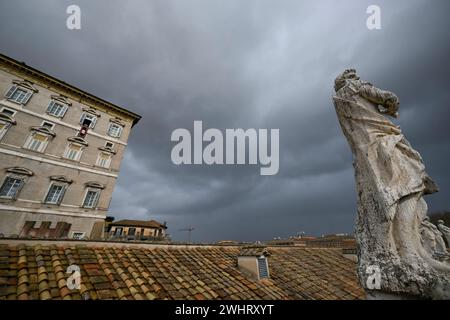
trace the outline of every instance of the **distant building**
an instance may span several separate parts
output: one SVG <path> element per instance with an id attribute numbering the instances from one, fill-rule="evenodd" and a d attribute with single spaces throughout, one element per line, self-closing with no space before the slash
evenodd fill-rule
<path id="1" fill-rule="evenodd" d="M 109 238 L 117 238 L 131 240 L 161 240 L 166 238 L 166 231 L 167 227 L 166 223 L 160 223 L 154 220 L 145 221 L 139 220 L 122 220 L 110 223 Z"/>
<path id="2" fill-rule="evenodd" d="M 302 236 L 300 237 L 293 237 L 292 240 L 296 246 L 307 246 L 309 241 L 314 240 L 317 238 L 313 236 Z"/>
<path id="3" fill-rule="evenodd" d="M 110 230 L 110 225 L 114 220 L 115 218 L 112 216 L 106 216 L 105 221 L 104 227 L 104 231 L 107 232 Z"/>
<path id="4" fill-rule="evenodd" d="M 215 244 L 222 245 L 238 245 L 239 243 L 238 241 L 232 240 L 221 240 L 219 241 Z"/>
<path id="5" fill-rule="evenodd" d="M 332 248 L 356 248 L 356 243 L 355 239 L 353 235 L 339 234 L 334 235 L 326 235 L 313 239 L 306 240 L 306 246 L 309 247 Z"/>
<path id="6" fill-rule="evenodd" d="M 0 234 L 7 236 L 50 238 L 102 238 L 104 231 L 104 222 L 132 127 L 140 120 L 139 115 L 104 100 L 13 59 L 0 54 Z"/>
<path id="7" fill-rule="evenodd" d="M 322 248 L 356 248 L 356 243 L 355 239 L 353 235 L 341 234 L 335 234 L 333 235 L 325 235 L 321 237 L 307 236 L 299 236 L 291 237 L 288 239 L 277 239 L 266 242 L 270 245 L 285 246 L 313 247 Z"/>

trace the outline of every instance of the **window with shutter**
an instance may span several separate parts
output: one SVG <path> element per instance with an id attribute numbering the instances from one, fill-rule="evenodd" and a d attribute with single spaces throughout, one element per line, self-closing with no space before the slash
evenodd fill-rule
<path id="1" fill-rule="evenodd" d="M 65 155 L 66 158 L 72 160 L 76 161 L 80 160 L 82 151 L 83 149 L 81 145 L 70 143 L 67 148 Z"/>
<path id="2" fill-rule="evenodd" d="M 103 152 L 100 152 L 98 157 L 97 164 L 98 166 L 106 168 L 109 168 L 111 160 L 111 155 L 107 153 Z"/>
<path id="3" fill-rule="evenodd" d="M 43 134 L 36 133 L 32 133 L 26 143 L 25 148 L 27 148 L 34 151 L 43 152 L 47 144 L 48 140 L 48 136 Z"/>
<path id="4" fill-rule="evenodd" d="M 18 178 L 14 177 L 7 177 L 4 182 L 1 188 L 0 189 L 0 197 L 9 198 L 15 198 L 20 190 L 22 186 L 23 182 L 23 179 Z"/>
<path id="5" fill-rule="evenodd" d="M 48 192 L 46 197 L 45 202 L 51 204 L 59 204 L 61 201 L 64 194 L 65 188 L 64 186 L 60 185 L 52 184 Z"/>
<path id="6" fill-rule="evenodd" d="M 100 192 L 100 190 L 89 189 L 86 194 L 83 204 L 83 207 L 89 208 L 93 208 L 96 207 L 98 200 Z"/>
<path id="7" fill-rule="evenodd" d="M 21 87 L 18 87 L 14 85 L 10 88 L 6 94 L 6 98 L 11 101 L 13 101 L 22 104 L 26 104 L 32 96 L 32 92 Z"/>
<path id="8" fill-rule="evenodd" d="M 97 118 L 96 116 L 85 112 L 86 113 L 83 113 L 80 119 L 80 123 L 83 127 L 84 126 L 91 128 L 94 128 L 97 120 Z"/>
<path id="9" fill-rule="evenodd" d="M 96 116 L 92 116 L 92 122 L 90 127 L 93 128 L 95 127 L 97 121 L 97 117 Z"/>
<path id="10" fill-rule="evenodd" d="M 67 106 L 61 103 L 55 101 L 51 101 L 47 109 L 47 113 L 51 115 L 56 117 L 63 118 L 67 110 Z"/>
<path id="11" fill-rule="evenodd" d="M 123 130 L 123 126 L 119 125 L 115 123 L 110 123 L 109 126 L 108 131 L 108 135 L 113 136 L 111 137 L 119 138 L 121 135 Z"/>

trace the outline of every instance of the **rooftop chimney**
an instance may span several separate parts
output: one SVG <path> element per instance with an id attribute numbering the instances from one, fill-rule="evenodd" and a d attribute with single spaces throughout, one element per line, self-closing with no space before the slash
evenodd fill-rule
<path id="1" fill-rule="evenodd" d="M 249 247 L 243 247 L 239 253 L 238 258 L 237 264 L 239 270 L 251 278 L 258 280 L 264 279 L 268 279 L 270 277 L 267 257 L 270 255 L 266 247 L 260 246 L 251 246 Z"/>

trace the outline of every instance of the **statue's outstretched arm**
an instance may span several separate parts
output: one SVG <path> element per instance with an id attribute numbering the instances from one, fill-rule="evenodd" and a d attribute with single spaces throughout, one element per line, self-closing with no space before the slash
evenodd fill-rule
<path id="1" fill-rule="evenodd" d="M 379 89 L 369 84 L 365 84 L 360 87 L 359 92 L 361 96 L 378 105 L 380 105 L 386 109 L 386 111 L 381 111 L 391 116 L 397 117 L 397 113 L 399 104 L 399 98 L 392 92 Z"/>

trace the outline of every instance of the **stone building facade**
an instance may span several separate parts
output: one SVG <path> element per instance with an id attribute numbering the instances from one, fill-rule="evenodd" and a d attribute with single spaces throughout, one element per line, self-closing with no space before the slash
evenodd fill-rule
<path id="1" fill-rule="evenodd" d="M 0 55 L 0 234 L 5 236 L 65 238 L 99 238 L 103 237 L 104 223 L 131 129 L 140 119 L 139 115 L 108 102 L 4 55 Z"/>
<path id="2" fill-rule="evenodd" d="M 141 220 L 121 220 L 110 223 L 109 238 L 121 238 L 129 240 L 162 240 L 166 238 L 166 231 L 167 227 L 166 223 L 160 223 L 154 220 L 145 221 Z"/>

